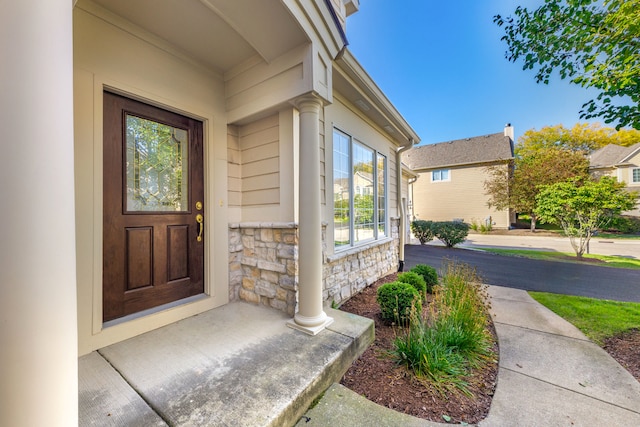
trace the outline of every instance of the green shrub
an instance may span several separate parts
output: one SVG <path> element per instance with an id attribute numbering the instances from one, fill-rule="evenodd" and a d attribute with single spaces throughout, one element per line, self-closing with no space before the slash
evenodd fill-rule
<path id="1" fill-rule="evenodd" d="M 424 264 L 419 264 L 415 266 L 409 271 L 419 274 L 424 279 L 426 286 L 426 292 L 432 295 L 435 286 L 438 284 L 438 277 L 436 269 L 428 265 Z"/>
<path id="2" fill-rule="evenodd" d="M 469 229 L 469 225 L 463 222 L 451 221 L 447 221 L 443 222 L 436 222 L 434 225 L 434 235 L 440 240 L 449 248 L 450 248 L 460 243 L 464 242 L 468 234 Z"/>
<path id="3" fill-rule="evenodd" d="M 421 297 L 422 301 L 426 300 L 426 296 L 427 288 L 426 282 L 423 277 L 419 274 L 414 272 L 409 271 L 409 272 L 400 273 L 397 278 L 397 281 L 409 284 L 414 287 Z"/>
<path id="4" fill-rule="evenodd" d="M 419 319 L 411 323 L 407 332 L 395 339 L 393 354 L 397 361 L 412 370 L 418 378 L 424 378 L 430 381 L 439 389 L 446 389 L 452 386 L 468 393 L 467 384 L 464 380 L 470 367 L 479 366 L 492 355 L 490 334 L 487 329 L 488 317 L 486 310 L 486 294 L 474 270 L 465 264 L 450 263 L 446 267 L 446 271 L 442 278 L 442 286 L 437 286 L 429 316 L 426 320 Z"/>
<path id="5" fill-rule="evenodd" d="M 433 226 L 433 222 L 424 220 L 416 220 L 411 222 L 410 226 L 411 230 L 415 237 L 419 240 L 422 245 L 434 239 Z"/>
<path id="6" fill-rule="evenodd" d="M 625 234 L 629 234 L 640 233 L 640 218 L 629 216 L 614 216 L 611 220 L 606 228 L 606 231 L 614 231 L 619 232 Z"/>
<path id="7" fill-rule="evenodd" d="M 421 313 L 422 309 L 421 298 L 418 292 L 412 285 L 397 281 L 395 282 L 387 283 L 379 287 L 377 293 L 377 301 L 381 309 L 381 316 L 385 322 L 393 323 L 406 324 L 410 322 L 412 313 L 412 308 L 417 313 Z"/>

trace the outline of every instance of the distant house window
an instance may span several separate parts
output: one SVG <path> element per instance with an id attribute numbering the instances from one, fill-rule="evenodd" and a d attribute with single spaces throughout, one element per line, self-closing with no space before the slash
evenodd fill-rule
<path id="1" fill-rule="evenodd" d="M 385 236 L 387 231 L 387 166 L 385 156 L 366 146 L 353 140 L 350 136 L 334 129 L 333 138 L 333 156 L 334 204 L 334 243 L 336 248 L 349 247 L 362 242 L 380 238 Z"/>
<path id="2" fill-rule="evenodd" d="M 632 182 L 635 183 L 640 183 L 640 168 L 636 168 L 632 169 Z"/>
<path id="3" fill-rule="evenodd" d="M 450 181 L 449 175 L 450 173 L 449 169 L 442 169 L 440 170 L 436 170 L 432 171 L 432 182 L 446 181 Z"/>

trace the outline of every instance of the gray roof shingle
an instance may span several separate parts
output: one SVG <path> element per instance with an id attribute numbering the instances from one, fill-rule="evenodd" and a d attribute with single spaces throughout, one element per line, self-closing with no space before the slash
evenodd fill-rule
<path id="1" fill-rule="evenodd" d="M 513 158 L 513 144 L 510 138 L 501 133 L 493 134 L 415 147 L 403 153 L 403 161 L 413 170 L 419 170 L 482 163 L 489 163 Z"/>
<path id="2" fill-rule="evenodd" d="M 636 151 L 640 149 L 640 142 L 630 147 L 625 147 L 614 144 L 607 145 L 593 152 L 590 157 L 590 166 L 594 168 L 611 167 L 619 163 Z"/>

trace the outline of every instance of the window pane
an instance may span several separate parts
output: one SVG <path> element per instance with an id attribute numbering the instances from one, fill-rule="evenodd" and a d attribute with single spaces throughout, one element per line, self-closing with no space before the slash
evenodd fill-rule
<path id="1" fill-rule="evenodd" d="M 188 147 L 188 131 L 131 115 L 126 115 L 126 159 L 127 211 L 188 211 Z"/>
<path id="2" fill-rule="evenodd" d="M 441 170 L 440 173 L 440 179 L 444 181 L 449 179 L 449 170 Z"/>
<path id="3" fill-rule="evenodd" d="M 358 188 L 360 191 L 354 194 L 354 205 L 353 209 L 354 217 L 354 242 L 357 242 L 374 238 L 374 198 L 373 194 L 374 182 L 374 151 L 357 143 L 353 143 L 353 182 L 354 188 Z"/>
<path id="4" fill-rule="evenodd" d="M 334 243 L 336 247 L 342 246 L 350 244 L 350 177 L 350 171 L 349 150 L 350 140 L 342 133 L 335 131 L 333 137 L 334 149 L 333 153 L 334 171 Z"/>
<path id="5" fill-rule="evenodd" d="M 640 168 L 634 168 L 632 172 L 632 182 L 636 183 L 640 183 Z"/>
<path id="6" fill-rule="evenodd" d="M 378 237 L 382 237 L 387 235 L 386 230 L 386 222 L 387 224 L 386 213 L 386 157 L 378 153 L 377 158 L 377 198 L 378 202 L 377 206 L 378 212 L 377 218 L 378 224 Z"/>
<path id="7" fill-rule="evenodd" d="M 438 181 L 440 178 L 440 171 L 438 170 L 432 172 L 432 181 Z"/>

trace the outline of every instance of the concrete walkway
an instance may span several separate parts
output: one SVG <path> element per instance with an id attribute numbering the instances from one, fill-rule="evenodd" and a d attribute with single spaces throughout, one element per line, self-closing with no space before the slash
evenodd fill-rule
<path id="1" fill-rule="evenodd" d="M 497 388 L 488 417 L 478 425 L 483 426 L 583 426 L 640 425 L 640 383 L 598 346 L 590 341 L 576 328 L 536 302 L 524 291 L 500 287 L 488 287 L 492 298 L 492 314 L 500 345 L 500 356 Z M 348 426 L 352 427 L 391 426 L 430 426 L 441 425 L 405 415 L 381 407 L 335 383 L 315 407 L 307 412 L 296 427 Z"/>
<path id="2" fill-rule="evenodd" d="M 327 314 L 335 319 L 328 328 L 313 337 L 287 327 L 288 316 L 273 309 L 237 302 L 207 312 L 105 348 L 79 358 L 79 426 L 232 426 L 253 427 L 294 425 L 315 398 L 333 383 L 338 382 L 346 370 L 373 340 L 373 324 L 371 320 L 327 308 Z"/>

